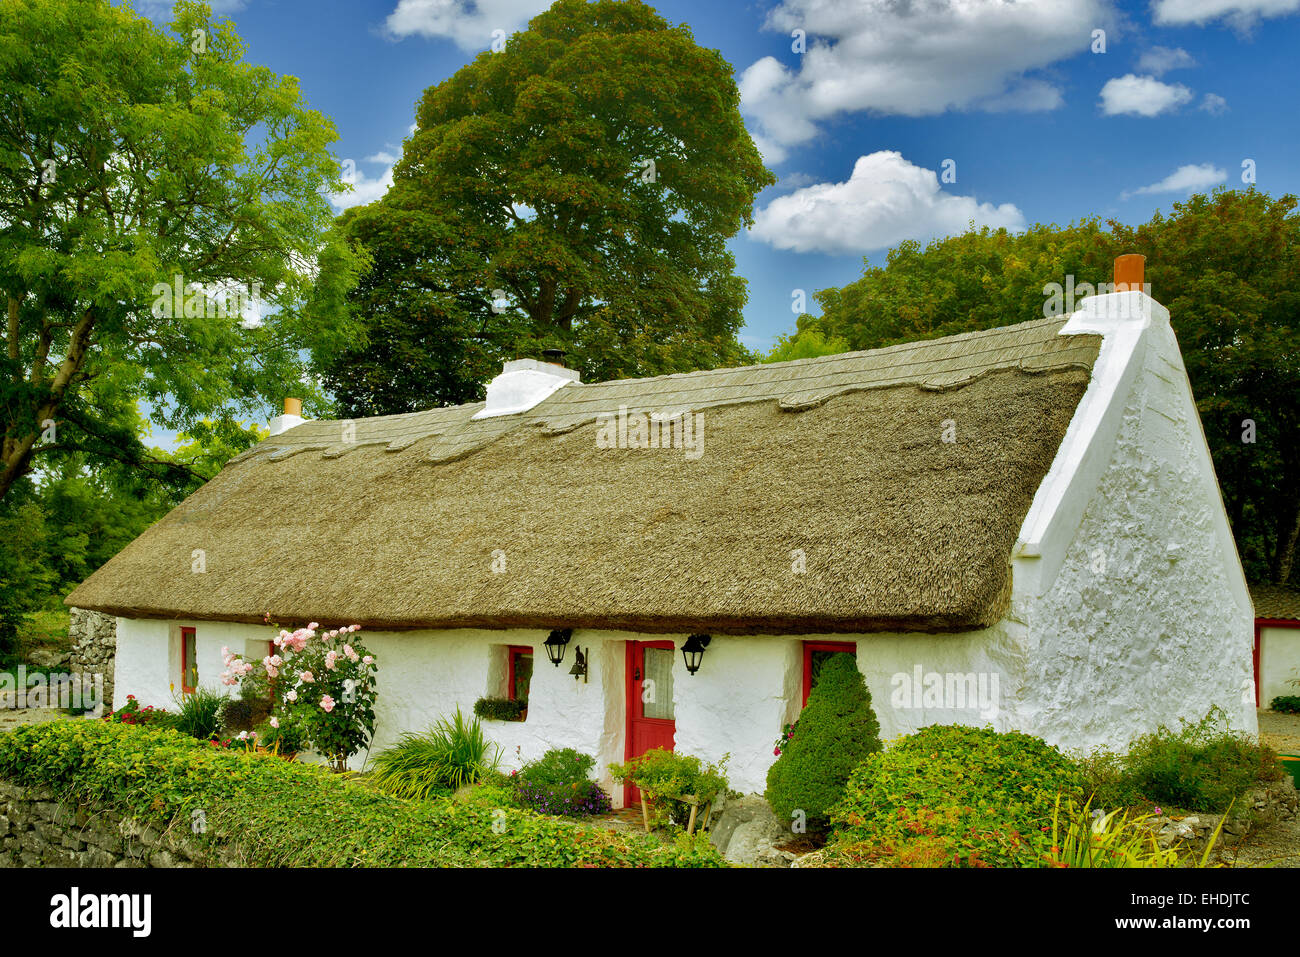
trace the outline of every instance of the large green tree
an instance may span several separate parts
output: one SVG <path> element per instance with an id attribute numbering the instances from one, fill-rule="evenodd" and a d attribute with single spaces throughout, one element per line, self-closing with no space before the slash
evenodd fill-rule
<path id="1" fill-rule="evenodd" d="M 393 411 L 472 398 L 501 355 L 538 356 L 542 348 L 562 348 L 588 381 L 696 369 L 734 362 L 743 354 L 736 338 L 747 293 L 726 242 L 751 221 L 755 193 L 773 182 L 744 126 L 732 69 L 718 51 L 700 48 L 686 26 L 672 26 L 643 2 L 560 0 L 496 52 L 485 52 L 444 82 L 427 90 L 418 107 L 418 126 L 394 171 L 394 184 L 382 200 L 342 225 L 344 233 L 373 257 L 372 277 L 358 289 L 353 308 L 376 317 L 368 326 L 368 346 L 342 356 L 330 374 L 347 408 L 360 411 Z M 444 355 L 428 359 L 429 342 L 437 342 Z M 463 358 L 467 372 L 457 377 L 451 367 Z"/>
<path id="2" fill-rule="evenodd" d="M 1300 532 L 1300 255 L 1300 218 L 1293 195 L 1275 199 L 1253 189 L 1193 196 L 1138 227 L 1089 219 L 1066 227 L 1038 225 L 1018 235 L 985 229 L 935 241 L 924 247 L 912 241 L 891 250 L 884 265 L 868 268 L 857 282 L 817 293 L 823 315 L 801 317 L 795 337 L 780 344 L 782 354 L 814 349 L 836 338 L 847 349 L 871 349 L 901 342 L 1012 324 L 1044 315 L 1051 302 L 1048 284 L 1110 282 L 1114 257 L 1123 252 L 1144 253 L 1153 296 L 1170 309 L 1241 556 L 1251 580 L 1298 583 L 1297 536 Z"/>
<path id="3" fill-rule="evenodd" d="M 241 412 L 261 419 L 267 404 L 290 392 L 313 398 L 301 355 L 349 341 L 350 325 L 341 310 L 327 308 L 356 265 L 346 247 L 331 250 L 334 279 L 313 292 L 311 273 L 333 215 L 323 193 L 346 188 L 328 148 L 337 135 L 328 119 L 304 106 L 296 81 L 243 61 L 244 48 L 229 21 L 215 21 L 201 3 L 177 2 L 170 33 L 107 0 L 0 0 L 0 297 L 6 315 L 0 333 L 0 499 L 33 469 L 75 452 L 95 461 L 122 461 L 170 475 L 178 466 L 146 452 L 132 425 L 140 400 L 146 400 L 155 424 L 186 430 L 208 417 L 228 427 Z M 260 301 L 268 314 L 259 322 L 245 320 L 247 308 Z"/>

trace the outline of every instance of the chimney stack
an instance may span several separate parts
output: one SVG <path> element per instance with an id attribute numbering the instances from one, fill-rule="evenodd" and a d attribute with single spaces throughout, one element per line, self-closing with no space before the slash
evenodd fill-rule
<path id="1" fill-rule="evenodd" d="M 1140 254 L 1125 254 L 1117 257 L 1114 262 L 1114 284 L 1116 292 L 1137 291 L 1145 291 L 1144 279 L 1145 257 Z"/>
<path id="2" fill-rule="evenodd" d="M 485 407 L 472 417 L 477 419 L 521 413 L 532 408 L 562 387 L 580 383 L 580 374 L 556 362 L 531 359 L 518 359 L 504 363 L 502 372 L 487 385 Z M 545 356 L 557 350 L 547 350 Z"/>
<path id="3" fill-rule="evenodd" d="M 302 399 L 294 397 L 285 397 L 284 402 L 284 413 L 272 419 L 268 424 L 270 435 L 277 436 L 307 421 L 302 417 Z"/>

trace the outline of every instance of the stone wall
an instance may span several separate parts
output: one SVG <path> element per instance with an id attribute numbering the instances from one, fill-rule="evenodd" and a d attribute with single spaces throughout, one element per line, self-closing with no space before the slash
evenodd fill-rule
<path id="1" fill-rule="evenodd" d="M 0 867 L 81 867 L 85 868 L 136 867 L 205 867 L 215 851 L 176 831 L 163 832 L 113 812 L 99 811 L 59 799 L 51 791 L 21 787 L 0 780 Z"/>
<path id="2" fill-rule="evenodd" d="M 69 636 L 71 644 L 69 664 L 71 671 L 88 675 L 103 674 L 103 698 L 106 708 L 111 707 L 113 696 L 117 625 L 117 618 L 84 609 L 72 608 L 70 612 Z"/>

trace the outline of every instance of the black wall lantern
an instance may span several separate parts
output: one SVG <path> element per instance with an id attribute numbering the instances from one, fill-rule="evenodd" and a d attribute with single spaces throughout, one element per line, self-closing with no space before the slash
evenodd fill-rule
<path id="1" fill-rule="evenodd" d="M 711 640 L 711 636 L 706 634 L 694 634 L 689 636 L 682 648 L 685 666 L 689 674 L 693 675 L 699 670 L 704 652 Z"/>
<path id="2" fill-rule="evenodd" d="M 572 629 L 553 629 L 544 643 L 544 647 L 549 660 L 558 667 L 563 660 L 565 649 L 572 635 Z"/>

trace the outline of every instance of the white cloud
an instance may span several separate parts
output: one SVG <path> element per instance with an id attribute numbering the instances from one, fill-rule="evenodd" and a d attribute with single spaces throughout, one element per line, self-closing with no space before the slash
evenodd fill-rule
<path id="1" fill-rule="evenodd" d="M 779 249 L 837 254 L 862 253 L 891 247 L 906 239 L 923 240 L 966 232 L 972 219 L 976 225 L 1024 229 L 1026 219 L 1012 203 L 997 206 L 941 191 L 936 172 L 912 164 L 895 151 L 880 151 L 858 158 L 848 182 L 816 184 L 775 199 L 756 215 L 752 235 Z"/>
<path id="2" fill-rule="evenodd" d="M 1160 25 L 1202 24 L 1221 18 L 1240 29 L 1249 28 L 1257 19 L 1287 15 L 1300 11 L 1300 0 L 1153 0 L 1153 21 Z"/>
<path id="3" fill-rule="evenodd" d="M 340 212 L 349 208 L 370 203 L 381 198 L 393 184 L 393 169 L 390 165 L 376 178 L 369 177 L 359 169 L 354 175 L 351 184 L 352 192 L 328 194 L 329 201 Z"/>
<path id="4" fill-rule="evenodd" d="M 1198 108 L 1213 115 L 1220 115 L 1228 111 L 1229 107 L 1225 98 L 1217 94 L 1211 93 L 1207 93 L 1203 98 L 1201 103 Z"/>
<path id="5" fill-rule="evenodd" d="M 376 163 L 381 163 L 390 166 L 394 165 L 397 161 L 398 157 L 393 154 L 386 151 L 381 151 L 365 158 L 365 162 Z"/>
<path id="6" fill-rule="evenodd" d="M 550 7 L 550 0 L 398 0 L 397 5 L 385 22 L 388 34 L 399 39 L 414 36 L 451 39 L 466 52 L 480 51 L 492 45 L 494 31 L 501 30 L 508 36 L 526 25 L 529 19 Z"/>
<path id="7" fill-rule="evenodd" d="M 1183 49 L 1154 46 L 1140 57 L 1138 64 L 1138 71 L 1154 76 L 1160 76 L 1171 70 L 1189 68 L 1195 66 L 1195 59 Z"/>
<path id="8" fill-rule="evenodd" d="M 862 111 L 913 116 L 933 115 L 956 109 L 1007 110 L 1047 110 L 1061 105 L 1061 92 L 1046 79 L 1024 75 L 1089 49 L 1093 28 L 1112 28 L 1115 19 L 1110 0 L 913 0 L 783 0 L 769 14 L 766 26 L 789 36 L 795 28 L 806 31 L 807 49 L 795 69 L 770 56 L 756 61 L 741 74 L 742 109 L 751 120 L 755 139 L 768 162 L 780 162 L 790 148 L 811 140 L 818 132 L 818 123 L 840 114 Z"/>
<path id="9" fill-rule="evenodd" d="M 1226 170 L 1207 164 L 1190 164 L 1182 166 L 1166 177 L 1156 183 L 1123 193 L 1123 199 L 1142 194 L 1191 193 L 1208 189 L 1225 181 L 1227 175 Z"/>
<path id="10" fill-rule="evenodd" d="M 1190 89 L 1180 84 L 1167 84 L 1150 76 L 1127 75 L 1109 80 L 1101 90 L 1101 104 L 1104 115 L 1128 114 L 1149 117 L 1175 109 L 1191 100 L 1194 96 Z"/>

